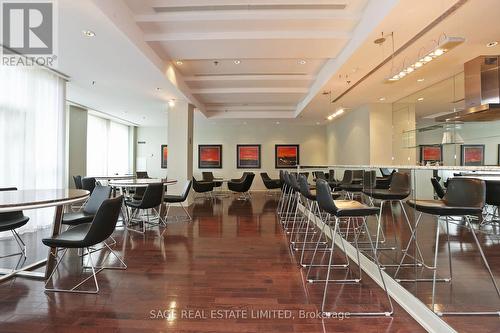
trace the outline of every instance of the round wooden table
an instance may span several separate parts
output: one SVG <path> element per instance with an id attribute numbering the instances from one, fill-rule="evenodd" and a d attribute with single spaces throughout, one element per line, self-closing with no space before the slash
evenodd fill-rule
<path id="1" fill-rule="evenodd" d="M 49 189 L 47 190 L 28 190 L 6 191 L 0 192 L 0 213 L 10 212 L 14 211 L 36 209 L 50 207 L 55 207 L 55 213 L 52 231 L 52 236 L 57 236 L 60 232 L 61 224 L 63 213 L 63 206 L 83 201 L 89 197 L 89 192 L 85 190 L 65 189 Z M 0 283 L 15 276 L 24 276 L 47 279 L 55 265 L 55 259 L 54 255 L 58 249 L 52 247 L 47 258 L 21 268 L 17 270 L 7 269 L 0 268 L 0 274 L 5 274 L 0 277 Z M 44 273 L 34 272 L 29 271 L 42 265 L 46 264 L 46 269 Z"/>
<path id="2" fill-rule="evenodd" d="M 127 179 L 110 181 L 109 184 L 110 186 L 120 188 L 127 188 L 146 187 L 150 184 L 157 183 L 163 183 L 165 187 L 166 186 L 173 185 L 177 183 L 177 180 L 154 179 L 152 178 L 147 178 L 143 179 Z"/>

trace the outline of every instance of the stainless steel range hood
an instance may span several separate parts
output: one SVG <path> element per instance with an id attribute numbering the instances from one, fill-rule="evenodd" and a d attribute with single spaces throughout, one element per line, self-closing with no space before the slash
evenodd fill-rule
<path id="1" fill-rule="evenodd" d="M 490 121 L 500 120 L 500 70 L 499 68 L 500 56 L 480 56 L 464 64 L 465 86 L 465 110 L 448 114 L 435 118 L 436 121 L 441 122 L 458 121 L 467 122 Z"/>

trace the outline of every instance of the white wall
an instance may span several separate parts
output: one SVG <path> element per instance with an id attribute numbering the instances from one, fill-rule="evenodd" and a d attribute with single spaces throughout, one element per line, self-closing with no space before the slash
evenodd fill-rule
<path id="1" fill-rule="evenodd" d="M 359 108 L 353 110 L 349 110 L 338 119 L 334 120 L 331 124 L 327 126 L 326 135 L 328 146 L 328 154 L 327 164 L 332 165 L 361 164 L 370 164 L 370 110 L 368 104 Z"/>
<path id="2" fill-rule="evenodd" d="M 144 167 L 150 177 L 155 178 L 164 178 L 167 174 L 167 169 L 161 169 L 161 145 L 166 144 L 168 139 L 167 130 L 166 126 L 164 127 L 137 127 L 136 150 L 136 167 L 137 171 L 144 171 Z M 138 142 L 142 142 L 143 140 L 146 144 L 138 144 Z"/>
<path id="3" fill-rule="evenodd" d="M 326 143 L 325 126 L 309 125 L 283 124 L 277 125 L 267 120 L 258 121 L 254 120 L 245 125 L 241 122 L 218 120 L 215 124 L 211 121 L 196 119 L 194 129 L 194 175 L 201 178 L 201 171 L 213 171 L 217 177 L 230 178 L 240 177 L 243 171 L 253 171 L 256 175 L 252 189 L 265 189 L 260 176 L 260 172 L 267 172 L 273 178 L 278 176 L 279 170 L 275 168 L 275 144 L 300 144 L 300 165 L 323 165 L 327 162 L 326 155 Z M 223 169 L 198 169 L 198 144 L 223 144 Z M 236 169 L 236 144 L 261 144 L 261 169 Z"/>

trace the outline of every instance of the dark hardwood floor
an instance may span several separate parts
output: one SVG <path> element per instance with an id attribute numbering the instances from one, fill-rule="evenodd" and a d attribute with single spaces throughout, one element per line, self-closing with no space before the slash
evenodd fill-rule
<path id="1" fill-rule="evenodd" d="M 24 278 L 16 278 L 0 285 L 0 332 L 279 332 L 418 332 L 425 331 L 395 303 L 395 315 L 391 318 L 361 318 L 331 319 L 301 318 L 305 311 L 310 317 L 320 308 L 323 284 L 307 284 L 291 253 L 285 236 L 275 216 L 276 198 L 255 193 L 251 202 L 242 202 L 232 198 L 219 199 L 215 202 L 199 200 L 189 208 L 196 219 L 191 223 L 171 223 L 162 237 L 163 228 L 152 227 L 143 235 L 118 229 L 114 235 L 118 243 L 112 248 L 125 258 L 128 270 L 106 270 L 97 275 L 101 290 L 99 295 L 45 294 L 43 282 Z M 452 236 L 453 250 L 457 252 L 455 270 L 461 282 L 452 289 L 449 285 L 439 293 L 439 298 L 447 302 L 452 294 L 453 301 L 489 299 L 485 303 L 494 302 L 493 290 L 486 290 L 486 284 L 477 280 L 485 277 L 468 237 L 458 232 Z M 328 304 L 336 311 L 382 308 L 386 305 L 383 291 L 365 276 L 362 285 L 332 285 Z M 499 318 L 469 317 L 465 318 L 449 317 L 448 321 L 461 332 L 499 332 Z M 47 250 L 39 240 L 50 232 L 46 229 L 23 235 L 29 247 L 29 262 L 46 255 Z M 69 285 L 79 279 L 80 265 L 75 251 L 61 270 L 61 283 Z M 487 248 L 489 258 L 498 276 L 500 258 L 498 242 L 492 242 Z M 428 299 L 429 287 L 418 285 L 418 290 L 412 285 L 407 287 L 423 299 Z M 94 255 L 99 262 L 116 263 L 105 250 Z M 0 251 L 4 253 L 14 248 L 11 240 L 0 240 Z M 0 267 L 14 267 L 17 258 L 0 259 Z M 448 261 L 444 250 L 439 259 Z"/>

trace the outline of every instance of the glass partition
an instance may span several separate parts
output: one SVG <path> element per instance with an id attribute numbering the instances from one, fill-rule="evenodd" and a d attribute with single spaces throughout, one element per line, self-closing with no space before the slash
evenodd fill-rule
<path id="1" fill-rule="evenodd" d="M 310 185 L 314 185 L 317 172 L 323 172 L 330 182 L 335 182 L 331 190 L 342 194 L 341 199 L 354 200 L 379 208 L 379 214 L 368 217 L 367 222 L 373 242 L 378 249 L 375 255 L 367 246 L 367 234 L 362 232 L 356 242 L 366 245 L 361 251 L 362 255 L 373 262 L 376 256 L 385 274 L 392 296 L 397 299 L 398 289 L 390 286 L 392 282 L 411 293 L 424 309 L 435 311 L 429 313 L 452 327 L 462 319 L 458 315 L 480 316 L 486 327 L 494 325 L 500 308 L 500 297 L 493 282 L 500 276 L 500 268 L 491 264 L 498 260 L 496 254 L 500 248 L 500 223 L 499 209 L 500 201 L 495 195 L 500 179 L 500 167 L 424 166 L 373 166 L 353 165 L 345 166 L 333 165 L 328 166 L 298 166 L 297 173 L 308 173 Z M 450 179 L 481 179 L 486 189 L 485 206 L 478 214 L 441 216 L 417 207 L 413 203 L 418 200 L 439 200 L 449 189 Z M 407 194 L 400 196 L 376 196 L 370 189 L 372 185 L 363 183 L 362 178 L 351 181 L 362 184 L 362 190 L 353 192 L 342 187 L 342 182 L 346 170 L 357 170 L 363 172 L 376 171 L 375 190 L 389 191 L 404 189 L 404 182 L 395 186 L 395 174 L 404 174 L 401 178 L 409 181 Z M 462 202 L 459 207 L 473 206 L 474 195 L 467 189 L 461 189 L 458 194 Z M 346 223 L 341 230 L 342 237 L 354 246 L 355 240 Z M 490 261 L 491 274 L 484 262 Z M 402 296 L 399 301 L 408 302 L 407 296 Z M 362 264 L 364 271 L 369 272 L 371 268 Z M 356 264 L 356 256 L 352 258 Z"/>

